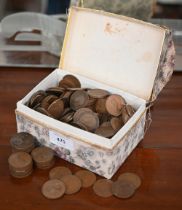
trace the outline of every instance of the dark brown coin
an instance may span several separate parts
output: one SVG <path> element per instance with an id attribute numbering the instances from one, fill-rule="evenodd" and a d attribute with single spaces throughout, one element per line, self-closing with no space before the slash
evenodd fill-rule
<path id="1" fill-rule="evenodd" d="M 49 106 L 54 100 L 58 99 L 58 97 L 54 95 L 49 95 L 45 97 L 41 102 L 40 106 L 45 109 L 47 110 Z"/>
<path id="2" fill-rule="evenodd" d="M 123 126 L 123 123 L 121 119 L 117 117 L 113 117 L 111 120 L 111 125 L 114 130 L 117 131 Z"/>
<path id="3" fill-rule="evenodd" d="M 67 175 L 71 175 L 72 173 L 70 169 L 66 167 L 62 166 L 57 166 L 59 167 L 54 167 L 54 168 L 50 170 L 49 174 L 49 178 L 52 179 L 60 179 L 65 176 Z"/>
<path id="4" fill-rule="evenodd" d="M 54 160 L 54 151 L 47 147 L 45 147 L 41 146 L 43 147 L 38 147 L 34 149 L 31 153 L 32 157 L 35 162 L 37 166 L 37 167 L 42 168 L 48 168 L 49 166 L 51 167 Z M 41 166 L 43 167 L 40 167 Z"/>
<path id="5" fill-rule="evenodd" d="M 35 109 L 38 113 L 39 112 L 47 116 L 52 117 L 53 117 L 47 110 L 42 107 L 38 107 Z"/>
<path id="6" fill-rule="evenodd" d="M 73 120 L 74 112 L 73 110 L 72 112 L 70 112 L 66 114 L 62 117 L 59 119 L 63 122 L 64 122 L 68 123 L 72 121 Z"/>
<path id="7" fill-rule="evenodd" d="M 52 88 L 48 88 L 46 91 L 47 93 L 52 94 L 59 96 L 65 91 L 65 89 L 60 87 L 51 87 Z"/>
<path id="8" fill-rule="evenodd" d="M 112 190 L 111 192 L 112 183 L 114 183 L 110 180 L 106 179 L 100 179 L 96 181 L 93 187 L 93 189 L 96 195 L 101 196 L 99 197 L 107 198 L 111 196 L 112 196 Z"/>
<path id="9" fill-rule="evenodd" d="M 104 98 L 105 99 L 102 98 L 100 99 L 98 99 L 95 105 L 95 109 L 97 113 L 106 113 L 107 112 L 106 107 L 106 99 Z"/>
<path id="10" fill-rule="evenodd" d="M 81 88 L 81 86 L 80 82 L 75 76 L 71 75 L 68 75 L 64 76 L 62 80 L 59 82 L 59 86 L 61 87 L 76 88 Z"/>
<path id="11" fill-rule="evenodd" d="M 73 175 L 69 175 L 62 177 L 61 180 L 65 185 L 66 189 L 65 194 L 73 194 L 79 191 L 81 187 L 82 183 L 81 185 L 81 181 L 77 176 Z"/>
<path id="12" fill-rule="evenodd" d="M 48 112 L 55 118 L 57 119 L 60 118 L 60 117 L 62 114 L 64 110 L 64 104 L 63 100 L 59 99 L 58 99 L 54 101 L 53 101 L 48 108 Z"/>
<path id="13" fill-rule="evenodd" d="M 24 152 L 19 152 L 11 154 L 9 158 L 8 159 L 9 167 L 14 170 L 16 171 L 20 170 L 19 171 L 29 170 L 32 166 L 32 159 L 30 155 L 28 153 Z"/>
<path id="14" fill-rule="evenodd" d="M 119 180 L 126 181 L 127 182 L 131 182 L 135 187 L 135 189 L 139 188 L 141 184 L 141 180 L 139 176 L 138 175 L 134 173 L 131 173 L 127 172 L 129 173 L 124 173 L 119 176 L 118 179 Z"/>
<path id="15" fill-rule="evenodd" d="M 71 95 L 70 100 L 70 106 L 73 110 L 77 110 L 86 106 L 88 102 L 89 98 L 87 93 L 85 91 L 81 90 L 77 91 L 76 91 Z"/>
<path id="16" fill-rule="evenodd" d="M 112 128 L 111 124 L 110 126 L 102 126 L 98 127 L 95 131 L 95 134 L 102 136 L 106 138 L 110 138 L 117 132 Z"/>
<path id="17" fill-rule="evenodd" d="M 10 140 L 10 143 L 12 147 L 13 151 L 18 151 L 31 152 L 31 151 L 35 146 L 35 140 L 34 136 L 33 136 L 30 134 L 25 132 L 22 132 L 18 133 L 12 136 Z"/>
<path id="18" fill-rule="evenodd" d="M 78 121 L 77 122 L 73 122 L 70 124 L 77 128 L 79 128 L 83 130 L 88 131 L 88 130 L 87 126 L 86 126 Z"/>
<path id="19" fill-rule="evenodd" d="M 126 181 L 120 180 L 115 181 L 112 185 L 112 191 L 113 195 L 119 198 L 121 198 L 125 199 L 131 197 L 135 192 L 135 186 L 131 183 Z"/>
<path id="20" fill-rule="evenodd" d="M 46 93 L 42 90 L 38 90 L 40 91 L 35 92 L 31 97 L 29 101 L 29 106 L 32 107 L 41 102 L 41 101 L 46 95 Z"/>
<path id="21" fill-rule="evenodd" d="M 87 91 L 87 92 L 90 97 L 97 98 L 103 98 L 109 95 L 109 92 L 105 90 L 101 89 L 91 89 Z"/>
<path id="22" fill-rule="evenodd" d="M 116 94 L 112 94 L 114 95 L 111 95 L 107 98 L 106 103 L 106 109 L 108 112 L 110 114 L 114 116 L 119 116 L 121 114 L 122 110 L 123 107 L 126 103 L 122 96 Z"/>
<path id="23" fill-rule="evenodd" d="M 76 172 L 75 175 L 79 177 L 82 183 L 82 187 L 85 187 L 86 188 L 91 186 L 95 183 L 96 179 L 96 178 L 95 174 L 89 171 L 85 170 L 80 170 Z"/>
<path id="24" fill-rule="evenodd" d="M 65 192 L 65 186 L 63 182 L 59 180 L 55 179 L 51 179 L 53 180 L 49 180 L 44 183 L 41 189 L 42 194 L 47 198 L 50 199 L 57 199 L 63 196 Z"/>

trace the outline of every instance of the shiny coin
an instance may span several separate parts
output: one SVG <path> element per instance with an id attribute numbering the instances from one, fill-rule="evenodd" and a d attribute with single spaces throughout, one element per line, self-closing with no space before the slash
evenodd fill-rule
<path id="1" fill-rule="evenodd" d="M 86 188 L 91 186 L 95 183 L 96 179 L 96 178 L 95 174 L 89 171 L 85 170 L 80 170 L 76 172 L 75 175 L 79 177 L 82 183 L 82 187 L 85 187 Z"/>
<path id="2" fill-rule="evenodd" d="M 93 187 L 93 189 L 96 195 L 97 195 L 104 198 L 108 198 L 108 197 L 112 196 L 112 193 L 111 189 L 112 185 L 112 181 L 107 179 L 100 179 L 96 181 Z"/>
<path id="3" fill-rule="evenodd" d="M 86 106 L 88 102 L 89 98 L 87 93 L 85 91 L 79 90 L 80 91 L 76 91 L 71 95 L 70 100 L 70 106 L 73 110 L 77 110 Z"/>
<path id="4" fill-rule="evenodd" d="M 139 176 L 138 175 L 134 173 L 131 173 L 127 172 L 129 173 L 124 173 L 119 176 L 118 179 L 119 180 L 123 181 L 130 182 L 135 186 L 135 189 L 139 188 L 141 184 L 141 180 Z"/>
<path id="5" fill-rule="evenodd" d="M 121 114 L 122 110 L 123 107 L 126 103 L 122 96 L 114 94 L 110 96 L 109 96 L 106 101 L 106 109 L 108 112 L 110 114 L 114 116 L 119 116 Z"/>
<path id="6" fill-rule="evenodd" d="M 117 117 L 113 117 L 111 120 L 111 125 L 114 130 L 117 131 L 123 126 L 123 123 L 121 119 Z"/>
<path id="7" fill-rule="evenodd" d="M 72 173 L 70 169 L 66 167 L 62 166 L 57 166 L 59 167 L 54 167 L 54 168 L 50 170 L 49 174 L 49 178 L 52 179 L 60 179 L 65 176 L 67 175 L 71 175 Z"/>
<path id="8" fill-rule="evenodd" d="M 98 127 L 95 131 L 95 134 L 99 135 L 106 138 L 111 138 L 116 133 L 114 129 L 113 129 L 111 125 L 109 126 L 102 126 Z"/>
<path id="9" fill-rule="evenodd" d="M 73 194 L 79 191 L 82 185 L 81 181 L 77 176 L 73 175 L 69 175 L 62 177 L 61 180 L 65 185 L 66 189 L 65 194 Z"/>
<path id="10" fill-rule="evenodd" d="M 63 196 L 65 192 L 65 186 L 63 182 L 59 180 L 55 179 L 51 179 L 53 180 L 49 180 L 44 183 L 41 189 L 42 194 L 47 198 L 50 199 L 57 199 Z"/>
<path id="11" fill-rule="evenodd" d="M 112 191 L 113 195 L 119 198 L 121 198 L 125 199 L 131 197 L 135 192 L 135 187 L 132 183 L 121 180 L 119 180 L 115 181 L 112 185 Z"/>
<path id="12" fill-rule="evenodd" d="M 109 92 L 105 90 L 101 89 L 91 89 L 87 91 L 87 92 L 90 97 L 97 98 L 103 98 L 109 95 Z"/>
<path id="13" fill-rule="evenodd" d="M 64 110 L 64 102 L 60 99 L 56 99 L 58 100 L 53 101 L 48 108 L 48 112 L 55 118 L 58 119 L 60 117 Z"/>

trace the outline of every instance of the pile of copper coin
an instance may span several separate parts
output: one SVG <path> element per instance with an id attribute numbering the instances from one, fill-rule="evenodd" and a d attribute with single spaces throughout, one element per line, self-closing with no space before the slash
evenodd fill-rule
<path id="1" fill-rule="evenodd" d="M 76 127 L 99 135 L 108 138 L 112 138 L 117 132 L 132 116 L 135 112 L 134 108 L 130 105 L 126 103 L 125 99 L 121 96 L 116 94 L 112 94 L 106 90 L 100 89 L 95 89 L 85 88 L 81 87 L 81 83 L 75 76 L 71 75 L 65 75 L 59 82 L 58 86 L 48 88 L 47 90 L 40 90 L 34 93 L 26 104 L 29 107 L 36 111 L 63 122 L 68 123 Z"/>
<path id="2" fill-rule="evenodd" d="M 23 178 L 28 176 L 32 173 L 33 169 L 33 163 L 35 164 L 37 168 L 42 169 L 47 169 L 51 168 L 54 164 L 55 160 L 54 153 L 54 151 L 49 148 L 43 146 L 37 147 L 36 146 L 36 141 L 35 137 L 28 133 L 24 132 L 20 132 L 12 136 L 10 140 L 11 147 L 12 149 L 12 153 L 9 158 L 8 160 L 10 173 L 13 177 L 18 178 Z"/>

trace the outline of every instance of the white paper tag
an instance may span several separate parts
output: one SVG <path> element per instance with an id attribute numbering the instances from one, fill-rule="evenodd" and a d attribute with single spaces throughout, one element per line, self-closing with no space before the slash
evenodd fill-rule
<path id="1" fill-rule="evenodd" d="M 67 149 L 72 150 L 74 149 L 74 144 L 72 140 L 65 136 L 61 134 L 55 133 L 57 132 L 49 131 L 49 136 L 50 142 L 56 145 Z"/>

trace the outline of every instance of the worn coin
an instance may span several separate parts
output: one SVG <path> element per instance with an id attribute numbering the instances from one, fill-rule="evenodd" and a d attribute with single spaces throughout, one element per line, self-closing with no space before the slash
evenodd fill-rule
<path id="1" fill-rule="evenodd" d="M 121 118 L 124 123 L 125 124 L 130 118 L 130 117 L 127 111 L 126 107 L 125 105 L 122 109 L 122 111 Z"/>
<path id="2" fill-rule="evenodd" d="M 110 180 L 106 179 L 100 179 L 96 181 L 93 186 L 93 190 L 95 193 L 97 195 L 104 198 L 108 198 L 108 197 L 112 196 L 112 190 L 111 192 L 112 183 L 114 183 Z"/>
<path id="3" fill-rule="evenodd" d="M 96 178 L 95 174 L 87 170 L 80 170 L 76 172 L 75 175 L 79 177 L 82 183 L 82 187 L 85 187 L 86 188 L 91 186 L 95 183 L 96 179 Z"/>
<path id="4" fill-rule="evenodd" d="M 92 110 L 89 108 L 82 108 L 78 109 L 75 113 L 73 117 L 73 121 L 76 122 L 77 122 L 82 114 L 83 113 L 87 112 L 91 112 L 92 114 Z"/>
<path id="5" fill-rule="evenodd" d="M 135 112 L 134 108 L 130 105 L 128 103 L 125 107 L 127 112 L 130 117 L 133 116 L 133 115 Z"/>
<path id="6" fill-rule="evenodd" d="M 87 92 L 90 97 L 97 98 L 103 98 L 109 95 L 110 93 L 108 91 L 101 89 L 89 89 Z"/>
<path id="7" fill-rule="evenodd" d="M 54 101 L 49 105 L 48 110 L 48 111 L 54 118 L 58 119 L 60 117 L 64 110 L 64 104 L 63 100 L 59 99 L 58 99 Z"/>
<path id="8" fill-rule="evenodd" d="M 55 179 L 51 179 L 53 180 L 49 180 L 44 183 L 41 189 L 42 194 L 47 198 L 50 199 L 57 199 L 63 196 L 65 192 L 65 185 L 62 181 Z"/>
<path id="9" fill-rule="evenodd" d="M 61 81 L 60 80 L 59 85 L 60 87 L 75 88 L 81 88 L 81 84 L 80 82 L 75 76 L 71 75 L 65 75 Z"/>
<path id="10" fill-rule="evenodd" d="M 107 112 L 106 107 L 106 99 L 104 98 L 100 98 L 102 99 L 98 99 L 95 105 L 95 109 L 97 113 L 106 113 Z"/>
<path id="11" fill-rule="evenodd" d="M 119 198 L 121 198 L 125 199 L 130 197 L 133 196 L 134 192 L 135 194 L 135 187 L 131 182 L 120 180 L 115 181 L 112 185 L 112 191 L 113 195 Z"/>
<path id="12" fill-rule="evenodd" d="M 40 106 L 45 109 L 47 110 L 49 106 L 54 100 L 58 99 L 58 97 L 54 95 L 49 95 L 45 97 L 41 102 Z"/>
<path id="13" fill-rule="evenodd" d="M 108 112 L 110 114 L 114 116 L 119 116 L 121 114 L 122 110 L 123 107 L 126 103 L 122 96 L 115 94 L 113 94 L 109 96 L 106 101 L 106 109 Z"/>
<path id="14" fill-rule="evenodd" d="M 49 178 L 52 179 L 60 179 L 65 176 L 68 175 L 72 174 L 71 170 L 69 168 L 62 166 L 59 166 L 52 168 L 49 173 Z"/>
<path id="15" fill-rule="evenodd" d="M 111 125 L 114 130 L 117 131 L 123 126 L 123 123 L 121 119 L 117 117 L 113 117 L 111 120 Z"/>
<path id="16" fill-rule="evenodd" d="M 119 176 L 118 179 L 119 180 L 130 182 L 135 186 L 135 189 L 139 188 L 141 184 L 141 180 L 139 176 L 137 174 L 133 173 L 126 172 L 128 173 L 124 173 Z"/>
<path id="17" fill-rule="evenodd" d="M 82 185 L 81 180 L 75 175 L 66 175 L 68 176 L 63 176 L 61 179 L 61 181 L 65 184 L 66 190 L 65 189 L 65 194 L 73 194 L 79 191 Z"/>
<path id="18" fill-rule="evenodd" d="M 77 110 L 86 106 L 88 102 L 89 98 L 88 94 L 86 92 L 82 90 L 77 90 L 79 91 L 76 91 L 71 95 L 70 100 L 70 106 L 73 110 Z"/>
<path id="19" fill-rule="evenodd" d="M 111 124 L 110 126 L 102 126 L 98 127 L 95 131 L 95 134 L 99 135 L 106 138 L 110 138 L 117 132 L 112 128 Z"/>
<path id="20" fill-rule="evenodd" d="M 42 90 L 38 90 L 40 91 L 35 92 L 31 97 L 29 101 L 29 107 L 31 107 L 31 108 L 37 104 L 41 102 L 41 101 L 46 95 L 46 93 Z"/>

